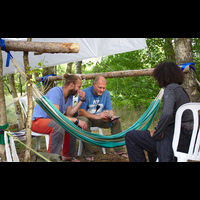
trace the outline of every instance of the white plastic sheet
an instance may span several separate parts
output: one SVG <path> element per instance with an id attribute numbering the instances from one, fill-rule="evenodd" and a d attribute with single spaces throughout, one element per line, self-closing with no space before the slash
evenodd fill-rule
<path id="1" fill-rule="evenodd" d="M 34 52 L 29 52 L 29 64 L 33 69 L 36 65 L 38 68 L 38 63 L 43 59 L 45 66 L 53 66 L 61 64 L 84 60 L 85 59 L 95 58 L 114 54 L 132 51 L 143 49 L 147 47 L 146 43 L 145 38 L 33 38 L 31 42 L 66 42 L 79 43 L 80 47 L 79 53 L 75 53 L 65 54 L 61 53 L 57 54 L 53 54 L 45 53 L 41 55 L 34 55 Z M 6 62 L 7 54 L 6 52 L 2 51 L 3 55 L 3 75 L 11 73 L 15 73 L 15 68 L 13 67 L 11 61 L 9 67 L 5 67 Z M 23 56 L 23 52 L 11 52 L 11 53 L 21 69 L 24 70 Z M 26 41 L 26 38 L 1 38 L 7 40 L 17 40 Z M 48 60 L 48 63 L 44 62 Z"/>

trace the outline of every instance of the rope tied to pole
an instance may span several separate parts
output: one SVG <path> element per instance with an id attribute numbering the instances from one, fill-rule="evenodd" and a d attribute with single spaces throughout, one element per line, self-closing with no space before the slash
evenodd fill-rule
<path id="1" fill-rule="evenodd" d="M 11 55 L 9 50 L 8 52 L 6 49 L 5 40 L 4 40 L 0 38 L 0 41 L 1 49 L 7 52 L 7 58 L 6 63 L 6 67 L 9 67 L 10 59 Z"/>

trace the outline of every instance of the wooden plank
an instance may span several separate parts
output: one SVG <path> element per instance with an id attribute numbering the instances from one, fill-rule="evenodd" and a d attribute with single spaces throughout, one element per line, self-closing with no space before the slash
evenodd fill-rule
<path id="1" fill-rule="evenodd" d="M 102 76 L 106 78 L 128 77 L 137 76 L 150 76 L 152 73 L 154 69 L 155 68 L 150 68 L 152 69 L 133 70 L 120 71 L 108 72 L 101 73 L 87 74 L 76 74 L 82 77 L 80 78 L 87 80 L 91 79 L 95 79 L 98 76 Z M 49 81 L 53 81 L 64 80 L 63 76 L 51 76 L 46 79 Z M 36 80 L 37 82 L 41 81 L 41 77 L 37 77 Z"/>
<path id="2" fill-rule="evenodd" d="M 116 78 L 120 77 L 120 78 L 124 77 L 128 77 L 145 76 L 151 76 L 154 70 L 154 68 L 149 68 L 151 69 L 132 70 L 121 71 L 107 72 L 100 73 L 88 74 L 75 74 L 82 77 L 80 78 L 87 80 L 91 79 L 95 79 L 98 76 L 102 76 L 106 78 Z M 49 81 L 53 81 L 64 80 L 63 76 L 51 76 L 46 79 Z M 184 70 L 183 72 L 185 73 L 189 72 L 190 69 L 188 65 Z M 37 82 L 41 81 L 41 77 L 37 77 L 36 80 Z"/>
<path id="3" fill-rule="evenodd" d="M 19 51 L 30 52 L 49 53 L 78 53 L 80 49 L 80 47 L 78 43 L 65 43 L 41 42 L 34 42 L 16 41 L 5 41 L 6 50 L 9 51 Z"/>

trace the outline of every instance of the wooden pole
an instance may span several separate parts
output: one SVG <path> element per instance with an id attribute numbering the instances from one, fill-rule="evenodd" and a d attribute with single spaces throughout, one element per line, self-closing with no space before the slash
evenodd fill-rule
<path id="1" fill-rule="evenodd" d="M 87 80 L 91 79 L 95 79 L 98 76 L 102 76 L 106 78 L 128 77 L 137 76 L 150 76 L 152 73 L 154 69 L 155 68 L 150 68 L 152 69 L 133 70 L 120 71 L 108 72 L 101 73 L 87 74 L 80 74 L 78 75 L 82 77 L 80 78 Z M 63 76 L 51 76 L 46 79 L 49 81 L 56 81 L 65 79 L 63 77 Z M 37 77 L 36 80 L 37 82 L 41 81 L 41 77 Z"/>
<path id="2" fill-rule="evenodd" d="M 19 130 L 25 129 L 24 128 L 23 116 L 22 114 L 20 105 L 19 101 L 16 101 L 14 104 L 15 108 L 15 112 L 17 117 L 17 121 Z M 14 74 L 9 74 L 7 75 L 10 83 L 10 88 L 12 95 L 13 99 L 18 97 L 17 91 L 15 85 Z"/>
<path id="3" fill-rule="evenodd" d="M 0 126 L 7 124 L 6 106 L 5 101 L 4 89 L 3 80 L 3 62 L 1 48 L 0 51 Z"/>
<path id="4" fill-rule="evenodd" d="M 29 64 L 28 53 L 29 52 L 24 52 L 24 56 L 23 56 L 25 72 L 27 84 L 27 89 L 28 103 L 28 107 L 26 123 L 26 145 L 29 147 L 31 147 L 31 136 L 32 118 L 33 108 L 32 91 L 32 83 L 31 81 L 32 75 L 28 74 L 28 71 L 31 69 L 28 69 Z M 26 148 L 24 160 L 26 162 L 30 162 L 31 160 L 31 153 L 30 149 Z M 31 38 L 27 38 L 27 39 L 31 44 Z"/>
<path id="5" fill-rule="evenodd" d="M 77 43 L 59 43 L 47 42 L 49 43 L 43 42 L 34 42 L 16 41 L 5 41 L 6 50 L 9 51 L 19 51 L 30 52 L 49 53 L 78 53 L 80 48 L 79 44 Z"/>
<path id="6" fill-rule="evenodd" d="M 132 70 L 121 71 L 107 72 L 100 73 L 88 74 L 76 74 L 79 76 L 83 79 L 87 80 L 91 79 L 95 79 L 98 76 L 102 76 L 106 78 L 117 78 L 128 77 L 145 76 L 151 76 L 153 72 L 154 68 L 149 68 L 151 69 Z M 53 81 L 64 80 L 63 76 L 51 76 L 46 79 L 49 81 Z M 190 71 L 190 68 L 188 66 L 184 69 L 184 73 L 186 73 Z M 36 81 L 38 82 L 41 81 L 41 77 L 36 77 Z"/>
<path id="7" fill-rule="evenodd" d="M 0 49 L 0 126 L 2 126 L 6 124 L 7 124 L 6 105 L 5 102 L 4 88 L 3 81 L 3 62 L 1 48 Z M 5 160 L 5 153 L 4 155 L 5 146 L 4 144 L 0 144 L 0 162 L 4 162 Z M 0 135 L 1 139 L 4 138 L 4 135 L 2 134 Z"/>

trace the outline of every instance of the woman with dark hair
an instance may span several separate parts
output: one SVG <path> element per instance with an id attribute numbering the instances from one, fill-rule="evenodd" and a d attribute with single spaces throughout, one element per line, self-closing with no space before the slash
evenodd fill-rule
<path id="1" fill-rule="evenodd" d="M 152 75 L 157 81 L 160 88 L 165 88 L 163 106 L 161 115 L 158 123 L 155 129 L 150 131 L 148 130 L 133 130 L 126 133 L 125 139 L 130 163 L 131 162 L 147 162 L 143 150 L 147 150 L 150 163 L 151 162 L 156 161 L 157 156 L 159 158 L 159 162 L 173 162 L 174 160 L 172 145 L 174 131 L 175 115 L 178 108 L 182 105 L 191 101 L 185 89 L 180 86 L 184 80 L 184 74 L 181 69 L 175 63 L 171 62 L 164 62 L 155 67 Z M 178 151 L 184 152 L 188 152 L 189 145 L 193 127 L 193 116 L 191 111 L 187 110 L 183 114 L 182 119 L 180 140 L 179 141 Z"/>

